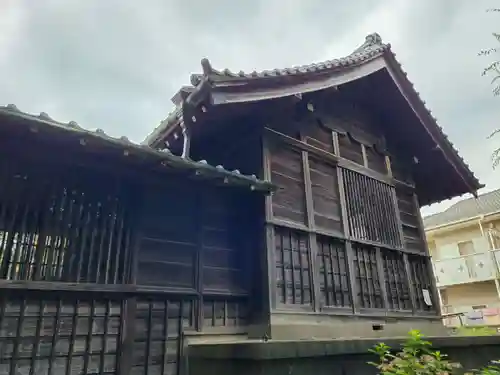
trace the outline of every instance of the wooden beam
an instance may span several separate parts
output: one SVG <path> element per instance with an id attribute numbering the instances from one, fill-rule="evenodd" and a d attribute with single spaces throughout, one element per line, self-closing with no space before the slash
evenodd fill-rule
<path id="1" fill-rule="evenodd" d="M 310 268 L 309 272 L 313 288 L 312 289 L 312 299 L 315 312 L 320 310 L 319 295 L 320 295 L 319 278 L 319 268 L 317 265 L 318 252 L 316 234 L 314 231 L 315 227 L 314 209 L 309 161 L 308 152 L 303 150 L 301 154 L 302 160 L 302 166 L 305 195 L 306 202 L 307 224 L 310 230 L 309 235 L 309 264 Z"/>

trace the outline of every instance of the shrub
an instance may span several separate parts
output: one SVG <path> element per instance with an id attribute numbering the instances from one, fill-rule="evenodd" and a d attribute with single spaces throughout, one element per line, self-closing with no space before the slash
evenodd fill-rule
<path id="1" fill-rule="evenodd" d="M 425 340 L 419 331 L 414 330 L 409 332 L 409 336 L 405 342 L 402 349 L 394 354 L 391 353 L 391 348 L 383 343 L 378 344 L 369 351 L 379 357 L 379 363 L 369 362 L 379 370 L 379 374 L 384 375 L 433 375 L 448 375 L 462 366 L 458 363 L 448 361 L 446 355 L 439 352 L 431 350 L 431 343 Z"/>
<path id="2" fill-rule="evenodd" d="M 400 351 L 393 354 L 392 349 L 383 343 L 377 344 L 370 352 L 378 356 L 379 363 L 370 362 L 368 363 L 376 367 L 381 375 L 449 375 L 462 367 L 460 363 L 447 360 L 447 355 L 440 352 L 431 350 L 431 343 L 425 340 L 419 331 L 410 331 L 408 337 Z M 464 375 L 500 375 L 500 361 L 491 361 L 491 364 L 478 370 L 471 370 Z"/>

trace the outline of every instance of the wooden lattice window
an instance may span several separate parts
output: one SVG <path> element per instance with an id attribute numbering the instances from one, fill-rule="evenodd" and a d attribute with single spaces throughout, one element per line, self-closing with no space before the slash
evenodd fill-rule
<path id="1" fill-rule="evenodd" d="M 396 310 L 411 310 L 412 306 L 407 274 L 404 261 L 403 254 L 399 252 L 390 250 L 386 250 L 382 252 L 385 281 L 389 309 Z"/>
<path id="2" fill-rule="evenodd" d="M 224 297 L 210 297 L 208 298 L 204 298 L 203 305 L 204 315 L 203 313 L 204 323 L 204 327 L 221 327 L 242 326 L 246 324 L 247 318 L 247 299 L 232 299 L 230 300 Z"/>
<path id="3" fill-rule="evenodd" d="M 273 214 L 276 218 L 301 223 L 305 223 L 306 216 L 305 211 L 305 202 L 304 179 L 301 153 L 282 146 L 280 147 L 274 147 L 271 151 L 271 160 L 270 164 L 271 172 L 271 181 L 278 186 L 278 191 L 272 196 L 272 206 Z"/>
<path id="4" fill-rule="evenodd" d="M 126 191 L 127 184 L 122 182 L 119 189 L 118 182 L 109 176 L 104 176 L 94 171 L 76 168 L 72 171 L 58 170 L 54 174 L 31 170 L 26 166 L 20 165 L 8 171 L 1 171 L 4 175 L 0 200 L 0 278 L 9 280 L 54 281 L 86 283 L 116 284 L 125 282 L 129 275 L 131 255 L 130 248 L 131 223 L 128 210 L 130 201 Z"/>
<path id="5" fill-rule="evenodd" d="M 429 306 L 427 302 L 426 303 L 425 291 L 429 292 L 429 297 L 432 298 L 432 285 L 430 269 L 428 266 L 429 258 L 424 256 L 413 255 L 409 256 L 410 272 L 411 273 L 410 278 L 416 294 L 416 310 L 421 311 L 435 311 L 435 301 L 431 300 L 432 306 Z"/>
<path id="6" fill-rule="evenodd" d="M 311 283 L 310 278 L 311 272 L 309 259 L 310 251 L 307 234 L 301 232 L 283 228 L 275 228 L 275 241 L 276 249 L 275 253 L 277 281 L 277 289 L 278 301 L 283 304 L 294 304 L 307 305 L 311 304 Z"/>
<path id="7" fill-rule="evenodd" d="M 352 305 L 349 283 L 347 260 L 345 246 L 343 242 L 327 237 L 320 236 L 317 241 L 318 243 L 318 255 L 320 294 L 321 302 L 323 306 L 340 307 L 348 307 Z"/>
<path id="8" fill-rule="evenodd" d="M 170 300 L 158 297 L 154 299 L 139 299 L 136 306 L 136 311 L 134 324 L 135 336 L 134 335 L 132 366 L 131 374 L 159 374 L 174 375 L 178 374 L 181 351 L 181 337 L 183 331 L 194 327 L 193 310 L 193 305 L 192 301 Z"/>
<path id="9" fill-rule="evenodd" d="M 341 214 L 341 210 L 338 189 L 337 168 L 321 161 L 314 157 L 309 157 L 309 165 L 313 205 L 315 226 L 334 233 L 342 233 Z"/>
<path id="10" fill-rule="evenodd" d="M 377 180 L 368 177 L 350 170 L 342 168 L 342 172 L 346 197 L 348 219 L 350 235 L 356 239 L 365 240 L 375 242 L 392 247 L 401 248 L 402 245 L 393 194 L 394 194 L 394 188 Z"/>
<path id="11" fill-rule="evenodd" d="M 92 299 L 87 295 L 70 297 L 61 293 L 56 294 L 28 295 L 18 291 L 14 294 L 6 294 L 4 290 L 3 296 L 8 298 L 0 300 L 0 374 L 113 374 L 117 373 L 123 338 L 123 302 L 119 299 Z"/>
<path id="12" fill-rule="evenodd" d="M 357 297 L 360 307 L 365 308 L 383 308 L 384 306 L 383 297 L 380 282 L 380 277 L 377 266 L 376 250 L 374 248 L 357 244 L 353 244 L 353 248 L 354 270 L 356 279 Z"/>

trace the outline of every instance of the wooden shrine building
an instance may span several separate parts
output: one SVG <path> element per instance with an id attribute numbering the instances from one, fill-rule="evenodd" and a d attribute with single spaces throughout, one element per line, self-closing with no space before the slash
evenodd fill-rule
<path id="1" fill-rule="evenodd" d="M 77 123 L 58 123 L 45 114 L 29 115 L 10 105 L 0 110 L 0 374 L 146 374 L 176 374 L 189 371 L 182 360 L 192 348 L 219 341 L 228 347 L 239 342 L 265 343 L 282 340 L 341 339 L 402 336 L 412 328 L 435 333 L 442 329 L 439 305 L 419 210 L 420 206 L 476 191 L 482 187 L 437 124 L 392 53 L 375 33 L 348 57 L 306 66 L 249 73 L 214 70 L 206 59 L 202 61 L 203 73 L 191 76 L 192 86 L 181 88 L 173 99 L 176 109 L 140 145 L 81 128 Z"/>

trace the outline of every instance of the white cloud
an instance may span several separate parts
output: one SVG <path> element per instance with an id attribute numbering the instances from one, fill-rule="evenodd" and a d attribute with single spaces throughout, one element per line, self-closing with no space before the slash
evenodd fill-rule
<path id="1" fill-rule="evenodd" d="M 326 2 L 322 0 L 270 0 L 248 1 L 216 0 L 194 3 L 177 0 L 149 0 L 143 3 L 131 0 L 1 0 L 0 5 L 0 67 L 2 74 L 0 103 L 16 103 L 22 110 L 34 112 L 46 111 L 55 118 L 65 120 L 73 119 L 90 128 L 99 127 L 114 135 L 125 134 L 139 141 L 171 110 L 170 98 L 179 86 L 188 82 L 190 73 L 201 71 L 200 58 L 209 57 L 215 67 L 248 70 L 298 65 L 345 55 L 362 43 L 367 34 L 377 32 L 392 46 L 404 68 L 445 131 L 475 172 L 490 189 L 500 187 L 498 173 L 490 168 L 489 154 L 500 139 L 487 141 L 486 137 L 497 126 L 500 115 L 499 98 L 493 98 L 488 80 L 479 76 L 487 61 L 477 57 L 477 51 L 495 44 L 491 34 L 497 26 L 500 15 L 488 14 L 484 10 L 496 5 L 494 0 L 419 0 L 360 0 L 356 2 Z M 431 213 L 451 202 L 425 209 Z"/>

